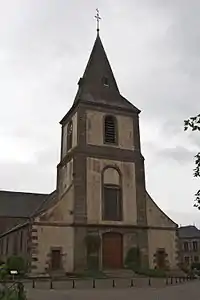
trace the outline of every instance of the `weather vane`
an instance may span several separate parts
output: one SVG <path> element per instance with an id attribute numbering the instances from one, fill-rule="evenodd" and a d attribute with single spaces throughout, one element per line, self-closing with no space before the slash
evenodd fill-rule
<path id="1" fill-rule="evenodd" d="M 97 15 L 96 13 L 95 17 L 97 21 L 97 32 L 99 32 L 99 25 L 101 18 L 99 14 L 99 10 L 97 9 L 96 8 Z"/>

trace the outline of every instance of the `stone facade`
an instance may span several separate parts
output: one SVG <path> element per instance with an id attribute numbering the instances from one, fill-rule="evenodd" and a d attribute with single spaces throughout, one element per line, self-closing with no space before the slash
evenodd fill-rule
<path id="1" fill-rule="evenodd" d="M 93 256 L 96 260 L 100 269 L 111 267 L 124 268 L 127 254 L 131 248 L 139 249 L 141 257 L 141 267 L 158 267 L 157 258 L 158 251 L 163 251 L 167 267 L 177 269 L 177 225 L 162 212 L 146 192 L 145 179 L 144 159 L 141 153 L 139 123 L 139 110 L 124 98 L 120 93 L 104 50 L 99 35 L 98 35 L 83 77 L 79 82 L 79 88 L 73 106 L 61 121 L 62 129 L 61 152 L 60 162 L 57 167 L 57 187 L 54 197 L 50 196 L 38 210 L 32 216 L 27 226 L 30 245 L 31 249 L 27 248 L 26 254 L 31 266 L 31 271 L 35 273 L 42 273 L 56 271 L 71 272 L 88 268 L 88 258 L 92 258 L 89 252 L 88 237 L 99 245 L 94 251 Z M 111 197 L 120 213 L 120 219 L 106 219 L 103 214 L 105 204 Z M 114 143 L 105 143 L 105 121 L 107 116 L 111 116 L 115 122 L 115 128 L 108 129 L 116 134 Z M 13 235 L 22 229 L 16 228 L 4 235 Z M 106 198 L 106 186 L 112 196 Z"/>

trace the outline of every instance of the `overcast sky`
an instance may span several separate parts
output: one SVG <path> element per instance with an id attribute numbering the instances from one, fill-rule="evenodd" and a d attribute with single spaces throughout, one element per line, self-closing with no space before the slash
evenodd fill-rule
<path id="1" fill-rule="evenodd" d="M 183 120 L 200 112 L 200 0 L 43 0 L 0 0 L 0 146 L 0 189 L 50 193 L 56 186 L 56 166 L 59 161 L 61 131 L 59 122 L 71 106 L 77 90 L 77 82 L 82 75 L 96 36 L 95 9 L 99 7 L 102 19 L 100 34 L 122 95 L 128 99 L 141 110 L 140 120 L 142 151 L 145 158 L 147 190 L 161 208 L 168 213 L 179 224 L 195 223 L 200 227 L 200 213 L 193 206 L 193 198 L 200 184 L 200 179 L 194 179 L 192 175 L 194 166 L 193 157 L 200 148 L 200 134 L 183 132 Z"/>

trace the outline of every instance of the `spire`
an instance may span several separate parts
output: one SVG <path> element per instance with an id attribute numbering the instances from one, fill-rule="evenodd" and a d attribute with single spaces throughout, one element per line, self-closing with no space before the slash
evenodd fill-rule
<path id="1" fill-rule="evenodd" d="M 114 90 L 117 92 L 119 92 L 111 67 L 108 60 L 107 56 L 100 38 L 99 32 L 97 32 L 97 35 L 92 51 L 83 76 L 83 85 L 89 89 L 94 90 L 98 90 L 97 89 L 102 91 L 107 89 L 108 90 Z"/>
<path id="2" fill-rule="evenodd" d="M 82 78 L 78 81 L 79 88 L 76 96 L 74 102 L 75 105 L 80 101 L 86 101 L 95 104 L 99 104 L 116 106 L 121 108 L 130 109 L 139 112 L 139 110 L 123 97 L 121 96 L 115 79 L 109 62 L 101 40 L 99 33 L 99 21 L 100 19 L 99 12 L 97 9 L 97 16 L 95 16 L 97 20 L 97 34 L 96 39 L 85 70 Z"/>

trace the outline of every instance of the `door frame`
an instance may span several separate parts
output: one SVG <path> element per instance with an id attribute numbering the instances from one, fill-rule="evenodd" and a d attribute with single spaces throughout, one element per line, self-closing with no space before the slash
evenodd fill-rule
<path id="1" fill-rule="evenodd" d="M 50 263 L 51 267 L 51 271 L 55 271 L 63 269 L 62 268 L 62 247 L 52 247 L 50 248 L 51 258 L 51 265 Z M 53 259 L 52 255 L 53 251 L 60 251 L 60 267 L 58 269 L 54 269 L 52 265 L 53 265 L 52 262 L 53 261 L 52 257 Z"/>
<path id="2" fill-rule="evenodd" d="M 101 268 L 103 269 L 107 269 L 104 265 L 103 252 L 104 242 L 104 238 L 105 236 L 110 234 L 111 235 L 116 235 L 120 236 L 120 240 L 121 254 L 121 259 L 120 257 L 121 263 L 121 267 L 119 268 L 123 268 L 124 266 L 124 246 L 123 239 L 124 237 L 122 233 L 117 231 L 116 232 L 114 231 L 107 231 L 103 233 L 102 232 L 101 241 L 102 239 L 101 246 Z M 114 268 L 113 269 L 114 271 Z"/>

